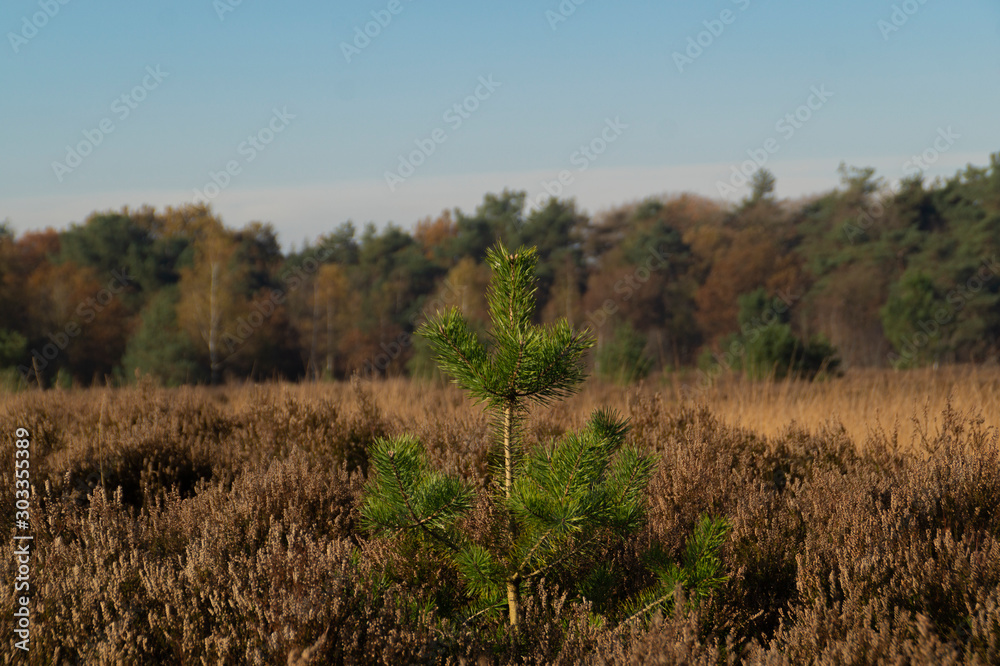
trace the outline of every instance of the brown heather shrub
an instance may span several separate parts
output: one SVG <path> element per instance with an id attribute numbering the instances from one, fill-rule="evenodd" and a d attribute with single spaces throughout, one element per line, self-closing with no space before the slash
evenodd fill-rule
<path id="1" fill-rule="evenodd" d="M 624 389 L 596 384 L 557 408 L 534 413 L 525 426 L 529 446 L 581 426 L 594 405 L 612 404 L 632 418 L 631 439 L 663 460 L 649 488 L 649 518 L 642 532 L 624 545 L 599 549 L 594 560 L 620 572 L 619 596 L 638 591 L 653 582 L 639 555 L 655 542 L 678 560 L 699 514 L 724 515 L 733 527 L 721 554 L 728 582 L 697 607 L 678 598 L 676 613 L 621 627 L 590 600 L 569 598 L 554 581 L 540 581 L 536 596 L 526 595 L 520 632 L 458 625 L 451 615 L 467 599 L 454 570 L 435 557 L 405 551 L 396 539 L 375 539 L 360 531 L 358 505 L 366 468 L 365 449 L 374 437 L 406 431 L 422 437 L 434 466 L 482 482 L 494 449 L 486 416 L 452 387 L 402 382 L 243 386 L 165 390 L 142 384 L 135 389 L 33 392 L 0 397 L 0 430 L 11 444 L 18 425 L 31 430 L 34 554 L 31 566 L 32 643 L 28 663 L 423 664 L 846 664 L 1000 664 L 1000 454 L 997 447 L 996 379 L 983 370 L 938 372 L 867 374 L 796 391 L 723 379 L 696 404 L 680 400 L 670 383 Z M 13 445 L 0 460 L 0 525 L 13 532 Z M 505 538 L 484 504 L 469 516 L 469 529 L 478 537 Z M 0 616 L 12 618 L 14 560 L 4 558 Z M 0 623 L 3 663 L 22 662 L 9 620 Z M 864 401 L 864 415 L 883 414 L 893 420 L 832 421 L 831 414 Z"/>

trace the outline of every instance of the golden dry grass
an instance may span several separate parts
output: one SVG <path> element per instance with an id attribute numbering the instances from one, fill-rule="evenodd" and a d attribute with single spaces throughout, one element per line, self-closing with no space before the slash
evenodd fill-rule
<path id="1" fill-rule="evenodd" d="M 814 433 L 827 424 L 840 424 L 856 445 L 863 446 L 872 430 L 898 431 L 898 440 L 903 448 L 920 447 L 924 437 L 940 427 L 940 417 L 950 402 L 952 409 L 966 416 L 981 415 L 985 420 L 985 427 L 1000 428 L 1000 369 L 992 367 L 960 366 L 899 372 L 888 370 L 863 369 L 850 371 L 843 378 L 818 382 L 787 381 L 774 383 L 749 381 L 731 376 L 706 392 L 705 401 L 713 413 L 729 424 L 752 430 L 768 437 L 778 436 L 792 421 Z"/>
<path id="2" fill-rule="evenodd" d="M 699 376 L 672 375 L 631 386 L 619 386 L 590 380 L 579 394 L 556 405 L 535 410 L 530 421 L 537 426 L 561 431 L 581 426 L 594 409 L 607 405 L 629 414 L 631 402 L 654 398 L 662 402 L 661 411 L 675 412 L 685 406 L 705 406 L 726 425 L 749 430 L 769 438 L 779 437 L 792 425 L 815 434 L 825 427 L 841 427 L 860 450 L 873 432 L 895 433 L 902 450 L 920 451 L 924 439 L 939 431 L 942 415 L 948 407 L 964 417 L 982 417 L 985 428 L 1000 429 L 1000 367 L 950 366 L 907 371 L 855 369 L 836 379 L 813 382 L 793 380 L 774 382 L 749 380 L 737 375 L 723 375 L 709 385 L 701 383 Z M 448 418 L 475 418 L 483 409 L 472 404 L 456 386 L 392 379 L 369 384 L 373 396 L 384 413 L 404 426 Z M 355 410 L 348 383 L 281 385 L 275 389 L 304 402 L 322 397 Z M 235 407 L 255 403 L 255 388 L 237 390 L 232 398 Z"/>

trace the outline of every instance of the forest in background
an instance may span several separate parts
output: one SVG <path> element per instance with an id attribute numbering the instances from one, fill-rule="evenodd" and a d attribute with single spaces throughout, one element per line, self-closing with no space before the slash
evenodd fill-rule
<path id="1" fill-rule="evenodd" d="M 442 307 L 458 307 L 486 332 L 487 249 L 496 242 L 538 247 L 538 316 L 543 323 L 565 317 L 576 327 L 590 327 L 598 338 L 592 369 L 602 377 L 626 382 L 657 371 L 733 369 L 751 376 L 830 375 L 842 368 L 996 362 L 1000 348 L 1000 152 L 984 167 L 969 166 L 951 177 L 929 182 L 918 173 L 890 186 L 870 168 L 840 167 L 841 185 L 834 190 L 793 201 L 776 199 L 774 175 L 763 169 L 753 174 L 751 194 L 735 206 L 689 194 L 649 199 L 588 216 L 570 199 L 551 198 L 540 207 L 529 207 L 526 192 L 488 193 L 474 212 L 447 211 L 417 223 L 411 232 L 391 223 L 383 228 L 344 222 L 313 242 L 283 253 L 272 225 L 258 221 L 231 229 L 206 205 L 97 212 L 66 229 L 13 234 L 8 223 L 0 226 L 0 369 L 7 387 L 124 383 L 146 374 L 165 385 L 233 380 L 343 378 L 356 372 L 380 376 L 427 375 L 435 372 L 428 348 L 411 334 L 424 319 Z"/>

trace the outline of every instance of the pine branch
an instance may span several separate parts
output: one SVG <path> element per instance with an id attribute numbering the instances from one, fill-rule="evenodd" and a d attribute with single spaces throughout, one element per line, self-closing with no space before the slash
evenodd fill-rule
<path id="1" fill-rule="evenodd" d="M 519 572 L 532 563 L 537 553 L 545 550 L 554 539 L 553 549 L 562 548 L 568 556 L 576 555 L 595 535 L 588 536 L 581 542 L 573 543 L 573 534 L 587 532 L 587 522 L 598 518 L 605 509 L 607 493 L 602 478 L 607 462 L 601 454 L 609 454 L 618 444 L 624 426 L 602 414 L 597 414 L 583 434 L 567 436 L 552 452 L 540 450 L 533 456 L 517 489 L 512 506 L 513 510 L 534 518 L 542 532 L 534 537 L 534 542 L 526 551 L 518 568 Z M 612 435 L 607 440 L 597 433 Z M 622 426 L 610 429 L 609 424 Z M 537 570 L 547 569 L 545 564 Z"/>
<path id="2" fill-rule="evenodd" d="M 537 259 L 537 249 L 521 247 L 511 254 L 500 242 L 487 251 L 487 261 L 493 270 L 495 278 L 491 281 L 487 296 L 489 310 L 497 337 L 511 336 L 516 339 L 518 333 L 525 332 L 529 329 L 531 318 L 535 309 L 535 294 L 534 269 Z"/>
<path id="3" fill-rule="evenodd" d="M 641 506 L 642 492 L 652 477 L 655 461 L 650 456 L 641 456 L 633 447 L 621 452 L 612 467 L 611 491 L 617 486 L 617 491 L 610 505 L 614 516 L 612 520 L 620 529 L 626 529 L 632 524 L 640 520 L 643 512 Z"/>
<path id="4" fill-rule="evenodd" d="M 507 382 L 507 386 L 506 395 L 508 399 L 521 397 L 516 389 L 518 376 L 525 353 L 525 344 L 522 340 L 517 347 L 517 353 L 513 368 L 510 373 Z"/>
<path id="5" fill-rule="evenodd" d="M 519 573 L 523 570 L 524 566 L 531 561 L 531 557 L 534 553 L 545 541 L 554 530 L 554 528 L 550 528 L 540 537 L 536 543 L 522 559 L 521 557 L 521 564 L 518 566 L 517 571 Z"/>
<path id="6" fill-rule="evenodd" d="M 427 527 L 425 520 L 420 520 L 413 509 L 409 496 L 402 483 L 398 468 L 394 461 L 394 456 L 390 454 L 390 461 L 400 494 L 403 498 L 407 509 L 411 517 L 415 521 L 412 525 L 423 529 L 430 536 L 440 541 L 446 546 L 455 551 L 459 550 L 459 546 L 446 537 Z"/>
<path id="7" fill-rule="evenodd" d="M 715 589 L 727 581 L 728 577 L 718 575 L 722 565 L 718 557 L 718 552 L 731 528 L 725 519 L 701 516 L 686 544 L 682 567 L 674 563 L 662 568 L 656 566 L 659 584 L 645 594 L 647 598 L 655 598 L 623 621 L 624 625 L 647 613 L 661 603 L 674 596 L 678 585 L 691 591 L 694 597 L 695 603 L 708 596 Z M 658 559 L 664 554 L 655 547 L 647 556 L 653 559 Z M 655 589 L 666 591 L 658 594 Z"/>
<path id="8" fill-rule="evenodd" d="M 465 619 L 462 624 L 466 625 L 478 616 L 483 615 L 489 612 L 501 609 L 508 603 L 505 597 L 499 601 L 488 605 L 482 609 Z"/>
<path id="9" fill-rule="evenodd" d="M 619 626 L 625 626 L 648 613 L 656 608 L 665 601 L 673 598 L 676 592 L 676 588 L 662 595 L 653 600 L 621 622 Z"/>
<path id="10" fill-rule="evenodd" d="M 555 560 L 541 567 L 530 573 L 523 576 L 524 580 L 529 580 L 541 575 L 554 568 L 585 550 L 588 545 L 599 537 L 598 533 L 594 532 L 586 539 L 580 542 L 575 549 L 568 549 L 559 557 Z"/>
<path id="11" fill-rule="evenodd" d="M 427 465 L 420 443 L 412 437 L 405 436 L 392 439 L 379 439 L 371 453 L 373 472 L 362 507 L 362 516 L 369 527 L 399 531 L 415 530 L 455 550 L 459 545 L 447 535 L 448 529 L 447 522 L 469 508 L 470 489 L 457 479 L 427 473 Z"/>
<path id="12" fill-rule="evenodd" d="M 542 366 L 534 371 L 536 378 L 526 393 L 531 395 L 539 404 L 547 404 L 552 398 L 563 398 L 573 394 L 584 377 L 582 357 L 586 350 L 594 346 L 595 342 L 587 331 L 575 334 L 570 331 L 568 323 L 563 320 L 552 331 L 554 336 L 562 337 L 569 335 L 569 339 L 564 341 L 552 340 L 549 348 L 539 349 L 539 356 L 549 358 Z"/>
<path id="13" fill-rule="evenodd" d="M 449 509 L 453 508 L 455 505 L 458 508 L 464 508 L 467 504 L 464 497 L 456 496 L 431 514 L 415 523 L 410 524 L 414 527 L 421 527 L 429 523 Z"/>
<path id="14" fill-rule="evenodd" d="M 429 341 L 443 370 L 452 376 L 454 380 L 481 400 L 491 398 L 494 392 L 488 389 L 492 381 L 488 356 L 481 342 L 469 328 L 456 307 L 443 314 L 433 318 L 423 324 L 417 332 Z"/>
<path id="15" fill-rule="evenodd" d="M 499 586 L 497 582 L 503 578 L 504 572 L 490 552 L 477 544 L 471 544 L 455 555 L 455 561 L 461 574 L 472 592 L 482 597 L 492 592 L 499 592 Z"/>

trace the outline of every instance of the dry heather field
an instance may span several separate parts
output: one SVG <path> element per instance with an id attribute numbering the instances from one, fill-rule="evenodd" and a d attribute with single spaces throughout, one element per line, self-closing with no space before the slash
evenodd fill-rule
<path id="1" fill-rule="evenodd" d="M 945 368 L 910 372 L 858 372 L 821 383 L 753 383 L 730 377 L 689 392 L 680 377 L 627 388 L 590 383 L 573 399 L 533 413 L 525 426 L 527 447 L 581 426 L 594 407 L 610 405 L 631 418 L 630 440 L 661 459 L 648 491 L 648 518 L 641 533 L 599 555 L 624 573 L 617 593 L 628 594 L 650 582 L 637 553 L 656 541 L 679 559 L 699 514 L 725 515 L 732 527 L 720 554 L 727 581 L 699 604 L 680 602 L 645 625 L 622 626 L 548 581 L 525 596 L 521 629 L 513 635 L 501 626 L 462 625 L 449 615 L 464 593 L 445 561 L 400 554 L 393 540 L 373 538 L 361 529 L 358 507 L 367 469 L 366 446 L 378 436 L 411 431 L 425 441 L 434 465 L 482 484 L 490 473 L 488 418 L 455 387 L 399 381 L 161 389 L 145 384 L 130 389 L 32 392 L 0 397 L 0 430 L 4 437 L 0 513 L 7 534 L 32 534 L 29 653 L 14 648 L 16 558 L 5 557 L 0 607 L 4 663 L 421 664 L 425 663 L 892 664 L 1000 664 L 1000 408 L 1000 370 Z M 17 427 L 30 434 L 31 524 L 27 531 L 15 525 L 14 444 Z"/>

